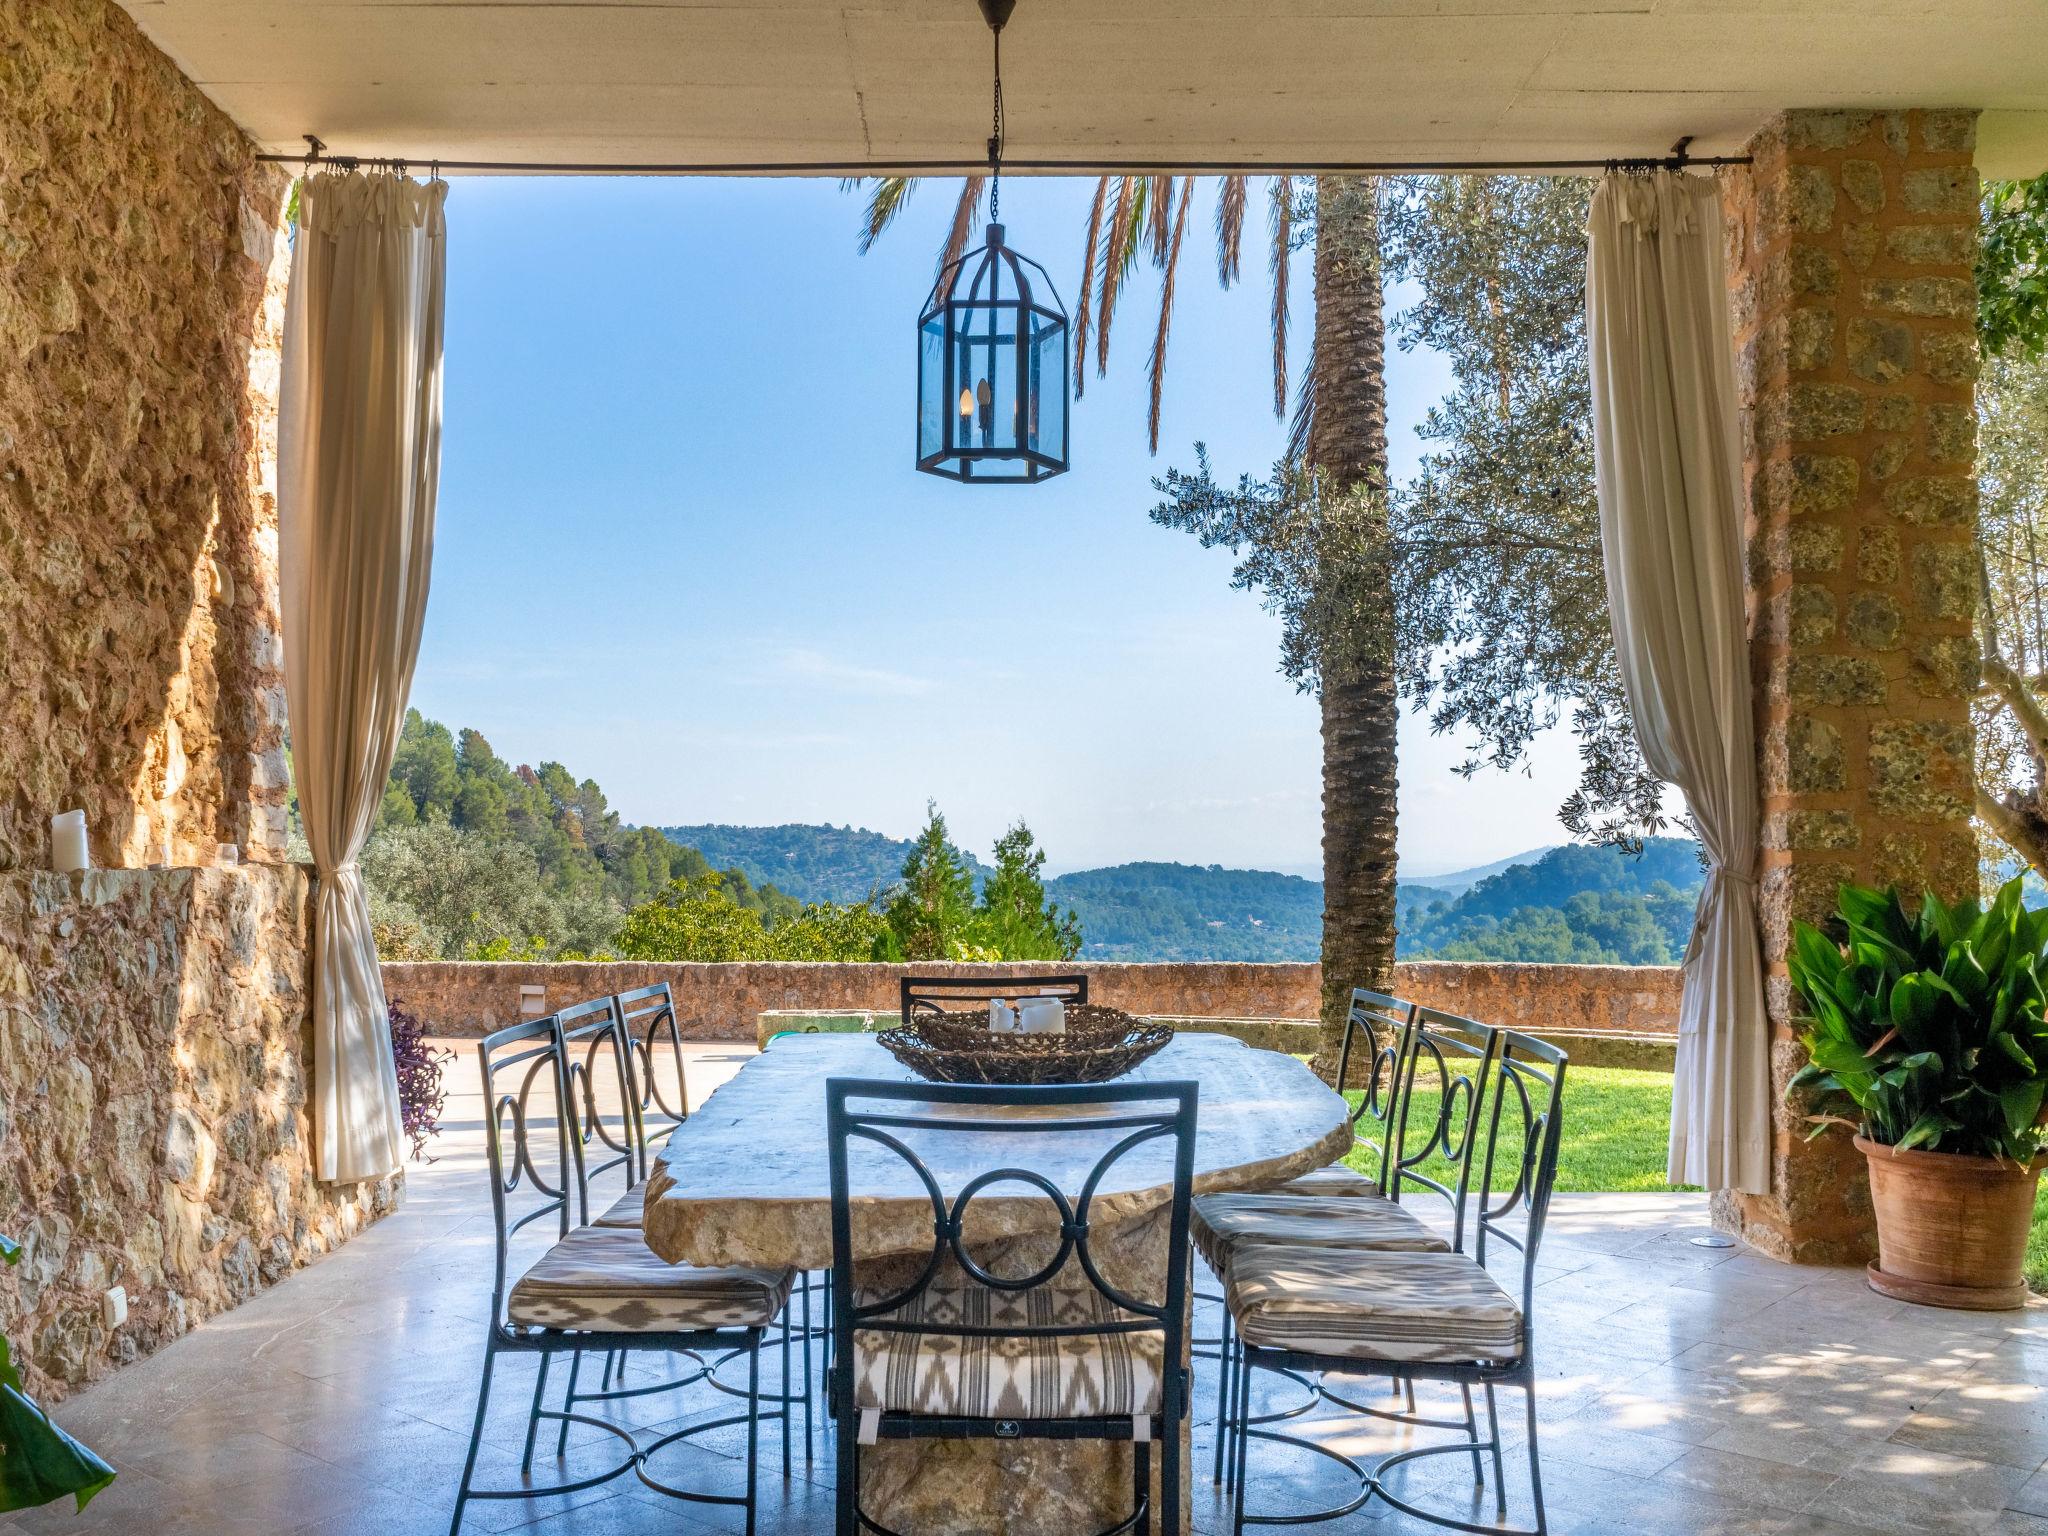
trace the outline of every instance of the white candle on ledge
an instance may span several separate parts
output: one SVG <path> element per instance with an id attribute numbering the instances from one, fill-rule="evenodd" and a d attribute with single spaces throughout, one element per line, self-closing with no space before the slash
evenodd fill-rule
<path id="1" fill-rule="evenodd" d="M 52 853 L 53 868 L 59 872 L 69 873 L 89 870 L 91 866 L 84 810 L 71 810 L 56 814 L 51 819 Z"/>

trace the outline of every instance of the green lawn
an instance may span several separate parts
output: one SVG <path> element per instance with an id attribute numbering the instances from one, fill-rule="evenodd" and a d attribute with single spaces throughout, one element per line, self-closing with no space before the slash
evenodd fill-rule
<path id="1" fill-rule="evenodd" d="M 1671 1079 L 1668 1074 L 1626 1069 L 1574 1067 L 1567 1076 L 1557 1188 L 1561 1191 L 1663 1190 Z M 2034 1289 L 2048 1292 L 2048 1187 L 2036 1202 L 2028 1250 L 2027 1277 Z M 1410 1118 L 1411 1128 L 1433 1124 L 1438 1094 L 1418 1088 Z M 1360 1151 L 1349 1161 L 1371 1173 L 1368 1156 Z M 1496 1169 L 1496 1185 L 1512 1183 Z M 1355 1106 L 1361 1096 L 1355 1091 L 1348 1096 Z M 1423 1171 L 1442 1174 L 1425 1163 Z"/>

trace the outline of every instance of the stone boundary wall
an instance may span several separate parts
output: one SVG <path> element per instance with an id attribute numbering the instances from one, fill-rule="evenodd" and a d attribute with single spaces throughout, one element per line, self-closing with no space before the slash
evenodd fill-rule
<path id="1" fill-rule="evenodd" d="M 573 962 L 568 963 L 398 962 L 382 967 L 389 998 L 420 1016 L 437 1035 L 472 1038 L 519 1019 L 521 985 L 540 986 L 546 1009 L 561 1008 L 589 997 L 665 982 L 672 988 L 686 1038 L 753 1041 L 756 1014 L 773 1009 L 896 1009 L 903 974 L 1052 973 L 1063 967 L 890 964 Z M 1396 966 L 1397 989 L 1425 1004 L 1518 1029 L 1668 1036 L 1676 1033 L 1679 996 L 1678 968 L 1416 962 Z M 1091 998 L 1135 1013 L 1220 1018 L 1316 1018 L 1320 993 L 1320 967 L 1313 963 L 1083 963 L 1068 967 L 1090 975 Z"/>
<path id="2" fill-rule="evenodd" d="M 292 865 L 226 869 L 0 874 L 0 1229 L 24 1242 L 20 1266 L 0 1269 L 0 1325 L 32 1394 L 47 1402 L 161 1346 L 327 1252 L 394 1206 L 404 1178 L 330 1187 L 315 1182 L 307 1101 L 312 1048 L 307 1027 L 309 880 Z M 115 1331 L 103 1324 L 103 1294 L 115 1285 L 127 1291 L 129 1320 Z"/>

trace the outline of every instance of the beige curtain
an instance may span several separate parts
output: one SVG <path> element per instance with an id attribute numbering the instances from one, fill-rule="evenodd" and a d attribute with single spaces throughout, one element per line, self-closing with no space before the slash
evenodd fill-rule
<path id="1" fill-rule="evenodd" d="M 1718 193 L 1712 180 L 1663 171 L 1651 175 L 1609 174 L 1595 193 L 1589 227 L 1587 318 L 1598 492 L 1612 628 L 1639 744 L 1650 770 L 1682 790 L 1710 864 L 1686 961 L 1668 1159 L 1670 1181 L 1760 1193 L 1768 1186 L 1771 1113 L 1768 1043 L 1755 883 L 1759 822 L 1740 530 L 1741 472 Z"/>
<path id="2" fill-rule="evenodd" d="M 281 599 L 291 737 L 299 803 L 317 874 L 313 930 L 314 1119 L 319 1177 L 344 1182 L 386 1175 L 400 1164 L 403 1139 L 388 1020 L 363 883 L 355 861 L 374 824 L 404 714 L 427 602 L 439 461 L 445 262 L 444 183 L 422 185 L 392 174 L 322 174 L 303 181 L 286 316 L 279 449 Z"/>

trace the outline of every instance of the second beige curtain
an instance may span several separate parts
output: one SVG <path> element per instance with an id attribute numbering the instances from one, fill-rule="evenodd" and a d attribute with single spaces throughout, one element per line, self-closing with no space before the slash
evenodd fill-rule
<path id="1" fill-rule="evenodd" d="M 372 828 L 402 725 L 427 603 L 439 466 L 445 261 L 444 183 L 422 185 L 393 174 L 322 173 L 303 180 L 287 307 L 279 441 L 280 569 L 287 691 L 296 788 L 317 879 L 313 923 L 313 1113 L 318 1177 L 335 1182 L 381 1177 L 400 1166 L 403 1137 L 387 1010 L 357 857 Z"/>
<path id="2" fill-rule="evenodd" d="M 1595 192 L 1589 224 L 1587 319 L 1598 499 L 1613 637 L 1639 743 L 1650 771 L 1682 790 L 1710 866 L 1685 963 L 1668 1157 L 1670 1182 L 1761 1193 L 1770 1172 L 1771 1086 L 1755 879 L 1760 832 L 1740 529 L 1742 483 L 1718 189 L 1711 180 L 1662 171 L 1651 175 L 1609 174 Z"/>

